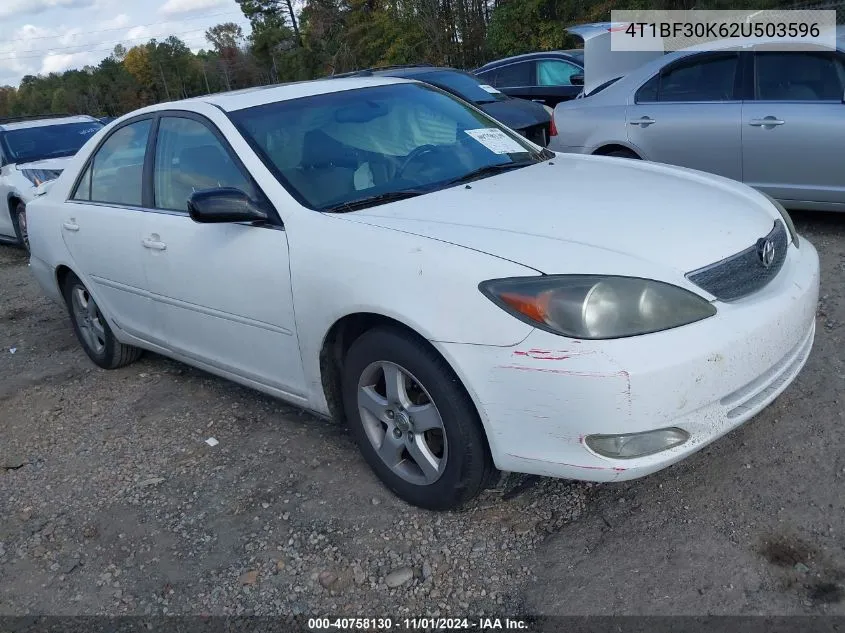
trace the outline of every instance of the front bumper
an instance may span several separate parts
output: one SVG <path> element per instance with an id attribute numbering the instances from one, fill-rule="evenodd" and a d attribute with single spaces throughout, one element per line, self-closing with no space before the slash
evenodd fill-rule
<path id="1" fill-rule="evenodd" d="M 777 277 L 759 292 L 733 303 L 718 303 L 718 314 L 703 321 L 664 332 L 610 341 L 578 341 L 535 330 L 518 346 L 506 348 L 443 343 L 437 344 L 467 386 L 480 412 L 497 467 L 502 470 L 593 481 L 629 480 L 649 474 L 683 459 L 757 414 L 779 395 L 799 373 L 812 350 L 819 285 L 819 259 L 813 245 L 802 238 L 799 249 L 790 246 L 786 262 Z M 640 432 L 677 426 L 691 435 L 681 446 L 635 459 L 610 459 L 594 453 L 583 443 L 586 435 Z"/>

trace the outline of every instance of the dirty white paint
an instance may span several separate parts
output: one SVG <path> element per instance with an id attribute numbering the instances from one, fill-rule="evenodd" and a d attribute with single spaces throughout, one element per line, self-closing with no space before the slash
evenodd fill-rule
<path id="1" fill-rule="evenodd" d="M 332 325 L 350 314 L 372 313 L 392 318 L 431 341 L 454 370 L 478 408 L 497 467 L 506 470 L 602 481 L 640 476 L 671 464 L 755 414 L 794 378 L 807 356 L 785 364 L 784 374 L 768 374 L 811 333 L 818 292 L 818 256 L 809 241 L 790 249 L 782 270 L 770 284 L 752 296 L 730 304 L 717 303 L 718 314 L 703 321 L 660 333 L 608 341 L 577 341 L 538 330 L 495 305 L 477 289 L 480 282 L 494 278 L 579 273 L 638 276 L 681 286 L 712 300 L 686 280 L 684 272 L 716 261 L 752 245 L 781 215 L 766 199 L 739 183 L 669 166 L 571 155 L 456 187 L 352 213 L 323 214 L 302 207 L 260 160 L 223 111 L 322 92 L 396 83 L 393 79 L 314 82 L 153 106 L 146 111 L 183 110 L 205 116 L 224 136 L 278 212 L 285 229 L 232 224 L 197 225 L 185 216 L 67 201 L 77 175 L 104 133 L 94 137 L 69 163 L 59 180 L 28 208 L 32 271 L 47 293 L 60 301 L 55 272 L 59 264 L 69 266 L 86 284 L 120 340 L 176 358 L 324 414 L 328 412 L 318 356 Z M 677 425 L 692 434 L 689 442 L 673 450 L 636 460 L 608 460 L 592 453 L 584 444 L 586 434 L 637 432 Z M 730 420 L 721 399 L 754 382 L 750 411 Z M 167 243 L 167 249 L 144 249 L 143 238 Z"/>

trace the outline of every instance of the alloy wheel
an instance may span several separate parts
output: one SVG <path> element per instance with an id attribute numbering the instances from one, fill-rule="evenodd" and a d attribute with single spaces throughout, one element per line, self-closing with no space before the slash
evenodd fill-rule
<path id="1" fill-rule="evenodd" d="M 83 287 L 79 285 L 72 288 L 72 309 L 74 318 L 85 343 L 95 354 L 99 355 L 103 353 L 106 343 L 106 334 L 102 315 L 90 293 Z"/>
<path id="2" fill-rule="evenodd" d="M 448 456 L 448 446 L 442 417 L 425 387 L 408 371 L 395 363 L 381 361 L 370 364 L 362 373 L 358 385 L 358 408 L 366 435 L 380 458 L 390 469 L 404 480 L 417 485 L 428 485 L 438 480 L 445 470 Z"/>

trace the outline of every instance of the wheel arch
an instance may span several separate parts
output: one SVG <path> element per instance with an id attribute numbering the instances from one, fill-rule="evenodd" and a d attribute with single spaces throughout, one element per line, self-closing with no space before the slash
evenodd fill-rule
<path id="1" fill-rule="evenodd" d="M 10 191 L 7 196 L 7 208 L 9 216 L 16 238 L 18 237 L 17 228 L 17 221 L 15 217 L 15 212 L 18 204 L 26 204 L 21 194 L 16 191 Z"/>
<path id="2" fill-rule="evenodd" d="M 461 371 L 443 351 L 412 327 L 395 318 L 374 312 L 358 312 L 348 314 L 336 320 L 328 330 L 323 338 L 319 354 L 319 369 L 321 385 L 331 417 L 343 423 L 347 422 L 343 410 L 341 382 L 344 358 L 351 345 L 366 332 L 379 327 L 390 328 L 409 334 L 423 346 L 435 352 L 451 370 L 474 406 L 485 431 L 485 438 L 489 446 L 486 421 L 478 405 L 477 397 L 465 380 Z"/>
<path id="3" fill-rule="evenodd" d="M 58 288 L 60 292 L 63 292 L 64 286 L 65 283 L 69 274 L 73 274 L 78 276 L 70 267 L 65 264 L 60 264 L 55 270 L 55 280 Z"/>
<path id="4" fill-rule="evenodd" d="M 635 148 L 629 145 L 616 142 L 618 143 L 608 143 L 600 146 L 591 152 L 594 155 L 598 155 L 605 156 L 615 151 L 623 151 L 635 154 L 639 159 L 643 159 L 642 153 Z"/>
<path id="5" fill-rule="evenodd" d="M 363 333 L 379 327 L 391 328 L 408 333 L 423 345 L 440 353 L 428 340 L 412 327 L 392 317 L 373 312 L 354 312 L 346 315 L 336 320 L 324 335 L 319 354 L 319 369 L 322 389 L 332 418 L 345 422 L 345 416 L 343 412 L 341 383 L 344 357 L 351 346 Z"/>

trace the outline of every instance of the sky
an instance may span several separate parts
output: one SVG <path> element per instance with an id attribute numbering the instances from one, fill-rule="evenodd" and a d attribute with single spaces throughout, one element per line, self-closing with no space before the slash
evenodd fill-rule
<path id="1" fill-rule="evenodd" d="M 45 74 L 97 64 L 110 54 L 116 44 L 121 43 L 128 48 L 145 42 L 154 37 L 161 39 L 175 34 L 194 51 L 210 47 L 203 35 L 209 26 L 225 22 L 235 22 L 243 26 L 245 34 L 249 33 L 249 25 L 234 0 L 0 0 L 0 85 L 17 86 L 23 76 L 30 74 Z"/>

